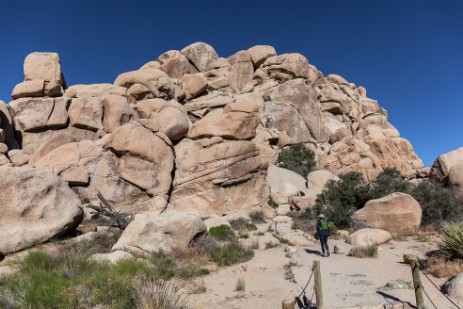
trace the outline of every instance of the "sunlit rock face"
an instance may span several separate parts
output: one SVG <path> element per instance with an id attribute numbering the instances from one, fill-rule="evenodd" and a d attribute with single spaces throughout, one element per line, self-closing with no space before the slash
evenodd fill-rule
<path id="1" fill-rule="evenodd" d="M 388 114 L 375 100 L 368 98 L 365 88 L 356 85 L 335 74 L 324 76 L 305 56 L 295 53 L 280 54 L 271 46 L 259 45 L 228 55 L 219 56 L 212 46 L 201 41 L 179 50 L 170 50 L 148 61 L 141 68 L 120 74 L 112 84 L 74 85 L 67 88 L 59 56 L 54 53 L 34 53 L 26 57 L 24 64 L 24 81 L 15 87 L 10 104 L 0 103 L 0 165 L 29 167 L 47 171 L 63 179 L 79 198 L 96 202 L 98 190 L 118 211 L 135 213 L 154 212 L 159 213 L 169 210 L 194 213 L 203 217 L 267 208 L 276 179 L 270 184 L 267 176 L 269 167 L 274 165 L 281 150 L 293 144 L 302 144 L 316 153 L 317 168 L 330 175 L 329 179 L 350 171 L 358 172 L 371 181 L 387 167 L 396 167 L 404 177 L 414 178 L 424 166 L 410 145 L 388 121 Z M 303 181 L 304 190 L 298 190 L 295 196 L 284 196 L 286 204 L 299 209 L 313 203 L 315 196 Z M 431 171 L 432 176 L 449 179 L 456 189 L 459 185 L 457 168 L 453 173 L 440 162 L 443 171 Z"/>

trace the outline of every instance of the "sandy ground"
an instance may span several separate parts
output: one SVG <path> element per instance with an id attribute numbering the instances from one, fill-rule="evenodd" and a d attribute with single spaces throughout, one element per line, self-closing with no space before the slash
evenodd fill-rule
<path id="1" fill-rule="evenodd" d="M 408 308 L 415 305 L 414 289 L 392 289 L 384 287 L 388 282 L 399 279 L 411 283 L 412 279 L 410 266 L 403 263 L 403 254 L 414 254 L 424 259 L 425 253 L 435 249 L 435 242 L 419 242 L 410 237 L 403 241 L 392 241 L 380 246 L 379 257 L 364 259 L 347 256 L 351 246 L 343 240 L 329 240 L 330 249 L 333 250 L 334 245 L 338 246 L 344 252 L 338 255 L 331 253 L 331 257 L 321 257 L 318 243 L 311 241 L 303 246 L 296 246 L 298 259 L 303 264 L 292 268 L 296 282 L 286 281 L 284 265 L 288 264 L 290 260 L 283 245 L 274 248 L 257 250 L 254 258 L 248 262 L 220 269 L 199 280 L 204 280 L 206 292 L 199 294 L 193 294 L 188 298 L 198 309 L 237 308 L 281 308 L 282 299 L 293 298 L 300 294 L 310 275 L 314 259 L 320 261 L 323 288 L 324 308 L 384 308 L 380 305 L 390 305 L 386 308 Z M 423 275 L 422 280 L 425 289 L 438 309 L 454 308 Z M 236 282 L 240 278 L 245 280 L 245 292 L 235 292 Z M 307 289 L 306 296 L 311 298 L 313 289 L 313 279 Z M 446 280 L 431 277 L 439 287 Z M 426 308 L 435 308 L 430 302 L 425 295 L 425 302 Z"/>

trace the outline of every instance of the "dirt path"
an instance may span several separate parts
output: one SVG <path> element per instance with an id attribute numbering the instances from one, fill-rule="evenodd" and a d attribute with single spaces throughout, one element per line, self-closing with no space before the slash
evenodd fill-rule
<path id="1" fill-rule="evenodd" d="M 380 247 L 379 258 L 363 259 L 346 256 L 351 247 L 342 240 L 330 240 L 330 250 L 336 244 L 344 253 L 338 255 L 332 254 L 327 258 L 319 256 L 319 246 L 315 243 L 305 247 L 297 247 L 298 260 L 303 264 L 299 267 L 291 267 L 296 283 L 285 279 L 285 265 L 289 263 L 290 259 L 286 254 L 284 246 L 262 250 L 256 250 L 256 255 L 251 261 L 230 267 L 221 269 L 203 278 L 207 291 L 202 294 L 191 295 L 190 300 L 198 308 L 204 309 L 231 308 L 281 308 L 282 299 L 295 297 L 300 293 L 310 274 L 312 265 L 314 260 L 320 260 L 325 308 L 378 308 L 379 305 L 396 304 L 395 308 L 407 308 L 408 304 L 415 304 L 413 289 L 389 289 L 384 286 L 390 281 L 399 279 L 408 282 L 412 282 L 410 266 L 402 263 L 404 254 L 413 254 L 423 257 L 425 253 L 435 249 L 433 243 L 419 242 L 410 239 L 406 241 L 393 241 Z M 423 277 L 422 279 L 425 289 L 439 309 L 454 307 Z M 243 278 L 245 282 L 245 292 L 236 292 L 235 288 L 238 278 Z M 313 286 L 311 282 L 307 290 L 308 298 L 312 295 Z M 426 308 L 434 308 L 432 304 L 425 298 Z M 442 284 L 445 280 L 432 279 L 438 284 Z"/>

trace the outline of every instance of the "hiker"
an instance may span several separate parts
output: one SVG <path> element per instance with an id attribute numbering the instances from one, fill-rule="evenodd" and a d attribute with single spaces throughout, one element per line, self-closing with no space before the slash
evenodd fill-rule
<path id="1" fill-rule="evenodd" d="M 327 222 L 324 215 L 320 214 L 317 221 L 316 228 L 317 232 L 319 236 L 322 252 L 322 256 L 330 256 L 330 253 L 328 243 L 328 236 L 330 236 L 330 230 Z"/>

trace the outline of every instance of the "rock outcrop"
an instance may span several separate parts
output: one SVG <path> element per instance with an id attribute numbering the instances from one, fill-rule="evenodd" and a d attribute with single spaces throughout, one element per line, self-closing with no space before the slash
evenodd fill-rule
<path id="1" fill-rule="evenodd" d="M 5 255 L 42 243 L 54 237 L 62 235 L 76 228 L 82 220 L 83 216 L 82 210 L 79 206 L 80 202 L 77 197 L 61 178 L 56 176 L 51 173 L 29 167 L 0 167 L 0 236 L 0 254 Z"/>
<path id="2" fill-rule="evenodd" d="M 260 45 L 239 51 L 226 58 L 219 56 L 212 46 L 199 41 L 180 50 L 170 50 L 149 61 L 139 69 L 120 74 L 112 84 L 74 85 L 67 88 L 59 57 L 56 53 L 33 53 L 24 60 L 24 81 L 13 90 L 12 101 L 7 105 L 0 101 L 0 164 L 18 167 L 26 165 L 51 172 L 65 180 L 79 197 L 95 201 L 98 190 L 120 211 L 137 213 L 156 212 L 173 209 L 205 216 L 222 215 L 244 210 L 266 207 L 269 198 L 286 199 L 278 214 L 285 214 L 291 209 L 310 207 L 320 189 L 311 183 L 308 189 L 305 178 L 299 181 L 297 194 L 283 194 L 276 189 L 278 179 L 269 182 L 278 154 L 284 147 L 301 143 L 315 152 L 318 168 L 336 175 L 350 171 L 360 172 L 368 179 L 374 179 L 385 167 L 396 167 L 403 176 L 414 178 L 423 166 L 410 145 L 387 120 L 387 112 L 366 95 L 366 90 L 347 81 L 339 75 L 331 74 L 326 77 L 302 55 L 296 53 L 278 54 L 272 46 Z"/>

